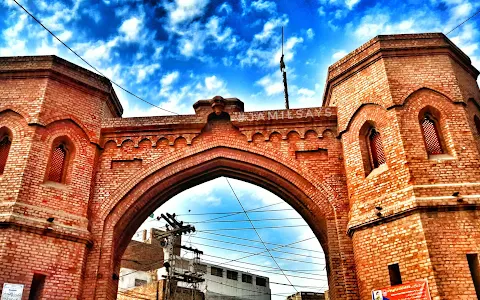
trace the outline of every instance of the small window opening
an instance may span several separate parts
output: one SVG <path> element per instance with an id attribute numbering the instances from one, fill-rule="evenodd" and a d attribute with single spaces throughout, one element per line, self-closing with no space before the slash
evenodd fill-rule
<path id="1" fill-rule="evenodd" d="M 381 165 L 386 163 L 386 159 L 383 147 L 381 136 L 379 132 L 374 128 L 373 127 L 370 131 L 369 137 L 369 141 L 371 160 L 374 169 Z"/>
<path id="2" fill-rule="evenodd" d="M 46 275 L 40 274 L 34 274 L 31 287 L 29 296 L 28 300 L 38 300 L 43 298 L 44 287 L 45 285 Z"/>
<path id="3" fill-rule="evenodd" d="M 474 121 L 477 133 L 477 136 L 480 137 L 480 118 L 477 116 L 475 116 L 474 119 Z"/>
<path id="4" fill-rule="evenodd" d="M 242 274 L 242 282 L 251 284 L 252 282 L 252 276 L 247 274 Z"/>
<path id="5" fill-rule="evenodd" d="M 6 164 L 10 149 L 11 145 L 11 140 L 9 136 L 7 135 L 2 136 L 4 137 L 0 137 L 0 175 L 3 174 Z"/>
<path id="6" fill-rule="evenodd" d="M 425 142 L 426 148 L 428 155 L 444 154 L 444 152 L 441 141 L 440 136 L 438 129 L 437 123 L 434 119 L 430 114 L 426 113 L 423 119 L 421 124 Z"/>
<path id="7" fill-rule="evenodd" d="M 48 174 L 48 181 L 63 183 L 65 178 L 66 168 L 67 152 L 65 144 L 61 144 L 53 149 L 51 156 L 49 173 Z"/>
<path id="8" fill-rule="evenodd" d="M 478 258 L 478 254 L 467 254 L 467 258 L 470 271 L 471 275 L 474 285 L 476 293 L 477 299 L 480 299 L 480 271 Z"/>
<path id="9" fill-rule="evenodd" d="M 233 280 L 237 281 L 238 279 L 238 272 L 233 271 L 229 270 L 227 270 L 227 278 Z"/>
<path id="10" fill-rule="evenodd" d="M 265 279 L 267 278 L 260 277 L 256 277 L 256 284 L 257 286 L 261 286 L 266 287 L 267 280 Z"/>
<path id="11" fill-rule="evenodd" d="M 139 279 L 135 278 L 134 285 L 136 287 L 146 285 L 148 283 L 147 280 Z"/>
<path id="12" fill-rule="evenodd" d="M 212 266 L 211 269 L 211 275 L 221 277 L 223 277 L 223 269 L 215 267 Z"/>
<path id="13" fill-rule="evenodd" d="M 391 286 L 399 285 L 402 284 L 402 281 L 399 267 L 398 263 L 396 263 L 388 266 L 390 281 Z"/>

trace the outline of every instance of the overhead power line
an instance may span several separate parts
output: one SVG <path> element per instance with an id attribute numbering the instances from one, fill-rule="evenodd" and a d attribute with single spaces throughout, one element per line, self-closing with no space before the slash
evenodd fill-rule
<path id="1" fill-rule="evenodd" d="M 251 262 L 247 262 L 235 261 L 234 264 L 230 262 L 214 262 L 219 266 L 229 266 L 237 268 L 241 268 L 245 267 L 241 265 L 252 265 L 258 267 L 274 270 L 281 270 L 276 267 L 271 267 L 253 263 Z M 204 254 L 204 256 L 206 256 L 224 260 L 227 260 L 223 257 L 208 254 Z M 285 271 L 287 270 L 294 273 L 306 271 L 307 270 L 298 270 L 292 269 L 294 270 L 282 269 Z M 320 263 L 310 263 L 309 261 L 308 265 L 314 265 L 323 266 L 326 264 Z M 318 270 L 314 270 L 312 271 L 316 271 Z"/>
<path id="2" fill-rule="evenodd" d="M 198 230 L 198 232 L 218 231 L 228 231 L 247 230 L 251 230 L 270 229 L 275 229 L 290 228 L 305 227 L 309 227 L 309 225 L 305 224 L 301 224 L 303 225 L 294 225 L 274 226 L 268 226 L 252 228 L 245 227 L 237 228 L 220 228 L 210 229 Z"/>
<path id="3" fill-rule="evenodd" d="M 189 221 L 185 220 L 184 222 L 186 223 L 197 224 L 204 224 L 209 223 L 207 224 L 214 223 L 236 223 L 249 222 L 249 220 L 245 220 L 241 219 L 243 220 L 224 220 L 204 221 Z M 291 218 L 273 218 L 257 219 L 253 219 L 250 221 L 255 222 L 274 221 L 296 220 L 303 220 L 303 218 L 299 217 L 293 217 Z"/>
<path id="4" fill-rule="evenodd" d="M 176 216 L 193 216 L 198 215 L 196 216 L 203 215 L 213 215 L 238 214 L 242 214 L 245 212 L 241 211 L 234 211 L 232 212 L 220 212 L 200 213 L 193 213 L 179 214 Z M 285 209 L 281 209 L 261 210 L 256 210 L 258 209 L 252 210 L 247 210 L 247 212 L 254 213 L 272 212 L 283 211 L 292 211 L 295 209 L 289 208 Z"/>
<path id="5" fill-rule="evenodd" d="M 448 35 L 447 36 L 452 32 L 456 30 L 458 28 L 462 26 L 471 19 L 475 17 L 476 15 L 480 13 L 480 8 L 479 10 L 475 12 L 475 13 L 459 24 L 452 29 L 444 35 Z"/>
<path id="6" fill-rule="evenodd" d="M 242 209 L 242 210 L 247 218 L 249 220 L 252 227 L 268 253 L 277 266 L 281 271 L 284 276 L 297 293 L 298 291 L 294 285 L 293 287 L 293 285 L 288 277 L 283 271 L 278 263 L 273 256 L 261 237 L 259 233 L 248 215 L 247 211 L 246 211 L 237 195 L 236 195 L 235 191 L 230 183 L 230 181 L 225 177 L 226 180 L 229 186 Z"/>
<path id="7" fill-rule="evenodd" d="M 71 52 L 95 71 L 100 75 L 107 79 L 114 85 L 136 98 L 152 106 L 164 111 L 172 114 L 179 115 L 178 113 L 165 109 L 146 100 L 132 92 L 128 90 L 111 79 L 107 77 L 100 71 L 86 60 L 74 50 L 70 47 L 64 42 L 56 35 L 50 30 L 37 18 L 16 0 L 13 0 L 20 8 L 32 18 L 51 35 Z"/>
<path id="8" fill-rule="evenodd" d="M 198 236 L 194 235 L 196 236 L 190 236 L 193 238 L 216 242 L 227 244 L 240 246 L 250 248 L 259 249 L 263 249 L 265 248 L 245 244 L 232 242 L 228 241 L 203 237 Z M 319 259 L 323 260 L 325 258 L 307 255 L 291 252 L 278 250 L 270 249 L 271 251 L 288 254 L 290 255 L 301 256 L 310 258 Z"/>
<path id="9" fill-rule="evenodd" d="M 283 274 L 279 272 L 281 271 L 277 269 L 276 268 L 277 272 L 275 272 L 271 270 L 270 271 L 266 270 L 262 270 L 251 268 L 243 267 L 243 269 L 249 270 L 255 272 L 262 272 L 270 274 L 282 275 Z M 287 275 L 291 277 L 298 278 L 312 280 L 326 281 L 328 279 L 322 278 L 317 278 L 302 276 L 289 274 Z M 216 263 L 218 264 L 219 263 L 214 261 L 208 260 L 203 260 L 203 261 L 211 263 Z M 291 272 L 289 273 L 302 274 L 306 274 L 302 272 Z M 317 276 L 321 276 L 323 275 L 317 274 L 309 274 L 307 273 L 309 275 Z"/>
<path id="10" fill-rule="evenodd" d="M 219 236 L 234 239 L 247 241 L 251 242 L 260 243 L 259 241 L 250 239 L 233 236 L 229 235 L 211 232 L 202 232 L 202 234 L 205 234 Z M 289 244 L 288 246 L 289 248 L 302 250 L 324 254 L 324 252 L 322 251 L 314 250 L 298 247 L 293 246 L 293 244 Z M 265 244 L 266 244 L 285 247 L 285 244 L 280 244 L 269 242 L 265 242 Z M 309 240 L 314 239 L 316 238 L 314 237 L 310 238 L 302 241 L 301 242 Z M 195 233 L 199 233 L 198 231 Z M 278 249 L 280 248 L 276 248 L 274 249 Z M 296 242 L 299 243 L 301 243 L 300 242 Z"/>
<path id="11" fill-rule="evenodd" d="M 267 249 L 267 251 L 259 252 L 249 255 L 235 259 L 230 260 L 226 262 L 226 263 L 238 261 L 243 260 L 243 259 L 258 255 L 262 254 L 268 251 Z M 283 245 L 272 249 L 270 250 L 274 251 L 274 250 L 286 247 L 289 247 L 289 245 L 306 241 L 314 238 L 316 237 L 314 237 L 310 238 L 304 239 L 294 243 L 288 244 Z M 313 262 L 312 264 L 314 264 Z"/>
<path id="12" fill-rule="evenodd" d="M 245 251 L 241 250 L 228 248 L 224 247 L 210 245 L 199 243 L 192 243 L 190 244 L 195 245 L 207 247 L 224 250 L 238 253 L 242 253 L 251 254 L 254 256 L 259 256 L 270 257 L 267 255 L 259 254 L 252 252 Z M 286 258 L 277 256 L 272 256 L 276 259 L 292 261 L 301 263 L 310 264 L 317 264 L 313 262 L 299 260 L 290 258 Z M 275 250 L 271 250 L 269 251 L 273 251 Z"/>
<path id="13" fill-rule="evenodd" d="M 201 222 L 207 222 L 220 219 L 225 218 L 239 214 L 244 213 L 242 212 L 235 212 L 237 213 L 232 213 L 228 215 L 224 216 L 217 217 L 210 219 L 208 219 Z M 265 208 L 282 204 L 286 203 L 284 202 L 278 202 L 276 203 L 260 207 L 253 209 L 247 210 L 247 212 L 258 210 Z"/>

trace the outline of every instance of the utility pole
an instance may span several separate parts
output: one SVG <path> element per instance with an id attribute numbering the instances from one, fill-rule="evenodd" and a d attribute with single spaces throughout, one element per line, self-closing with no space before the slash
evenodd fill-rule
<path id="1" fill-rule="evenodd" d="M 284 54 L 283 50 L 284 38 L 284 28 L 282 25 L 282 53 L 280 61 L 280 69 L 282 73 L 283 77 L 284 90 L 285 100 L 285 105 L 286 109 L 289 109 L 289 100 L 287 82 L 286 67 L 284 61 Z"/>
<path id="2" fill-rule="evenodd" d="M 161 216 L 168 224 L 166 227 L 166 232 L 153 236 L 157 239 L 165 239 L 161 244 L 164 250 L 164 265 L 167 272 L 166 279 L 165 300 L 175 300 L 175 294 L 178 282 L 185 282 L 193 285 L 194 289 L 192 295 L 192 299 L 194 299 L 196 291 L 198 288 L 198 283 L 205 281 L 202 277 L 202 275 L 197 272 L 195 266 L 200 263 L 200 255 L 204 253 L 197 249 L 181 245 L 177 245 L 178 237 L 185 233 L 195 232 L 195 227 L 188 225 L 184 225 L 183 222 L 176 221 L 176 215 L 167 213 L 165 214 L 161 214 Z M 178 247 L 185 250 L 194 252 L 195 257 L 192 261 L 192 266 L 188 266 L 190 270 L 182 272 L 177 272 L 176 267 L 177 263 L 182 265 L 182 261 L 177 259 L 174 249 Z"/>

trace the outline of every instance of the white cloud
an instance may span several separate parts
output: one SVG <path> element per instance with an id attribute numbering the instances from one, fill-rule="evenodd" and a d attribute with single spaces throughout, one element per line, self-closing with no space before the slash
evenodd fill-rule
<path id="1" fill-rule="evenodd" d="M 271 1 L 257 0 L 258 1 L 254 1 L 251 3 L 251 7 L 258 11 L 266 11 L 271 13 L 275 13 L 277 9 L 276 3 Z"/>
<path id="2" fill-rule="evenodd" d="M 452 19 L 457 20 L 468 17 L 472 12 L 473 8 L 471 4 L 468 2 L 463 2 L 456 6 L 451 10 L 451 15 Z"/>
<path id="3" fill-rule="evenodd" d="M 281 54 L 281 35 L 277 36 L 271 37 L 271 42 L 266 45 L 259 45 L 252 43 L 249 48 L 245 51 L 240 53 L 236 56 L 240 63 L 241 67 L 250 66 L 269 67 L 278 66 L 280 60 Z M 292 60 L 295 54 L 295 47 L 303 42 L 303 38 L 294 36 L 287 39 L 284 46 L 284 58 L 285 62 L 293 61 Z"/>
<path id="4" fill-rule="evenodd" d="M 477 42 L 479 35 L 480 37 L 479 31 L 475 25 L 471 23 L 465 24 L 456 31 L 456 35 L 451 38 L 452 42 L 453 42 L 463 51 L 469 56 L 471 57 L 472 61 L 476 63 L 477 58 L 475 55 L 479 47 L 479 43 Z"/>
<path id="5" fill-rule="evenodd" d="M 139 18 L 135 16 L 128 19 L 123 22 L 119 29 L 119 32 L 123 34 L 126 41 L 130 41 L 129 42 L 138 40 L 139 36 L 139 33 L 142 28 L 143 18 Z"/>
<path id="6" fill-rule="evenodd" d="M 225 11 L 227 15 L 231 13 L 232 11 L 232 7 L 226 2 L 224 2 L 220 7 L 219 5 L 218 12 L 220 12 Z"/>
<path id="7" fill-rule="evenodd" d="M 83 13 L 89 16 L 93 19 L 95 23 L 99 23 L 101 19 L 102 18 L 99 9 L 98 11 L 98 7 L 92 7 L 94 8 L 85 9 L 84 8 Z"/>
<path id="8" fill-rule="evenodd" d="M 346 56 L 348 53 L 348 52 L 344 50 L 340 50 L 336 52 L 332 55 L 332 60 L 337 61 L 342 58 Z"/>
<path id="9" fill-rule="evenodd" d="M 156 63 L 152 63 L 154 64 L 146 65 L 139 65 L 132 69 L 136 72 L 137 81 L 135 82 L 140 83 L 144 81 L 146 77 L 151 75 L 157 70 L 160 68 L 160 64 Z"/>
<path id="10" fill-rule="evenodd" d="M 256 84 L 262 86 L 264 90 L 264 91 L 268 96 L 277 95 L 283 93 L 284 91 L 283 79 L 282 79 L 280 71 L 278 71 L 271 74 L 269 74 L 265 76 L 256 82 Z"/>
<path id="11" fill-rule="evenodd" d="M 111 50 L 116 46 L 118 42 L 117 38 L 106 42 L 101 40 L 96 42 L 83 43 L 77 44 L 73 47 L 79 52 L 82 53 L 83 58 L 95 66 L 99 66 L 103 63 L 111 60 Z"/>
<path id="12" fill-rule="evenodd" d="M 167 96 L 170 90 L 171 90 L 171 86 L 179 77 L 179 72 L 177 71 L 173 71 L 163 76 L 160 81 L 161 85 L 160 95 L 165 96 Z"/>
<path id="13" fill-rule="evenodd" d="M 426 16 L 424 12 L 419 11 L 417 14 L 410 14 L 407 18 L 396 21 L 392 21 L 392 17 L 389 13 L 385 12 L 374 13 L 366 15 L 361 19 L 359 24 L 354 27 L 350 24 L 351 28 L 355 28 L 353 32 L 356 37 L 361 41 L 369 40 L 375 36 L 381 34 L 415 33 L 418 32 L 429 32 L 442 31 L 443 27 L 443 23 L 435 16 Z"/>
<path id="14" fill-rule="evenodd" d="M 205 46 L 205 42 L 207 38 L 207 33 L 203 29 L 201 24 L 195 21 L 189 28 L 188 32 L 184 33 L 179 39 L 178 44 L 178 49 L 179 53 L 186 57 L 191 57 L 198 53 L 202 52 Z"/>
<path id="15" fill-rule="evenodd" d="M 214 75 L 210 76 L 205 78 L 205 86 L 207 90 L 211 91 L 218 90 L 225 86 L 225 83 L 221 80 L 219 79 Z"/>
<path id="16" fill-rule="evenodd" d="M 210 36 L 214 37 L 216 41 L 220 43 L 224 42 L 227 38 L 229 38 L 232 32 L 232 30 L 230 27 L 224 28 L 222 33 L 222 25 L 223 19 L 221 19 L 216 16 L 212 16 L 206 24 L 205 26 L 207 31 Z"/>
<path id="17" fill-rule="evenodd" d="M 165 4 L 165 8 L 169 13 L 169 21 L 171 25 L 175 25 L 186 22 L 189 22 L 195 18 L 195 17 L 203 15 L 206 8 L 210 0 L 176 0 L 172 3 Z"/>
<path id="18" fill-rule="evenodd" d="M 259 33 L 254 35 L 254 39 L 257 41 L 264 42 L 268 41 L 274 32 L 275 29 L 287 25 L 289 21 L 288 17 L 285 15 L 281 16 L 283 17 L 277 18 L 272 18 L 270 19 L 264 24 L 262 32 Z M 279 31 L 277 35 L 281 35 L 281 31 Z"/>
<path id="19" fill-rule="evenodd" d="M 303 38 L 294 36 L 289 38 L 288 38 L 284 46 L 284 60 L 285 62 L 289 62 L 293 60 L 295 53 L 295 48 L 297 44 L 300 44 L 304 42 Z M 270 65 L 273 66 L 277 65 L 279 63 L 281 56 L 281 49 L 278 49 L 275 54 L 273 58 L 273 59 L 270 60 Z"/>
<path id="20" fill-rule="evenodd" d="M 242 14 L 243 17 L 248 11 L 248 7 L 247 6 L 246 0 L 241 0 Z"/>
<path id="21" fill-rule="evenodd" d="M 326 15 L 326 11 L 325 13 L 323 6 L 320 6 L 318 9 L 318 13 L 320 16 L 324 16 Z"/>
<path id="22" fill-rule="evenodd" d="M 65 42 L 69 41 L 72 36 L 72 32 L 68 30 L 66 30 L 61 33 L 62 34 L 57 35 L 59 39 L 63 41 L 64 42 Z"/>
<path id="23" fill-rule="evenodd" d="M 312 28 L 309 28 L 306 32 L 308 40 L 309 39 L 313 39 L 313 38 L 315 35 L 315 33 Z"/>
<path id="24" fill-rule="evenodd" d="M 306 88 L 297 88 L 297 86 L 291 86 L 292 93 L 296 92 L 297 96 L 293 99 L 295 99 L 295 103 L 300 107 L 318 107 L 322 104 L 323 85 L 316 83 L 314 90 Z"/>
<path id="25" fill-rule="evenodd" d="M 300 95 L 304 96 L 311 97 L 314 95 L 315 95 L 315 91 L 308 89 L 304 88 L 300 88 L 297 93 Z"/>
<path id="26" fill-rule="evenodd" d="M 360 2 L 360 0 L 345 0 L 345 4 L 348 8 L 348 9 L 352 10 L 354 6 Z"/>

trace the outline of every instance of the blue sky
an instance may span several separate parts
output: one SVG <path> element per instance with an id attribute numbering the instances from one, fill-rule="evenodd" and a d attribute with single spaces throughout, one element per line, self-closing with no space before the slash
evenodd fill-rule
<path id="1" fill-rule="evenodd" d="M 196 233 L 182 236 L 184 245 L 204 251 L 203 260 L 216 264 L 226 262 L 225 267 L 231 268 L 269 277 L 271 283 L 272 299 L 283 299 L 296 292 L 278 269 L 274 261 L 270 258 L 252 227 L 224 177 L 220 177 L 182 192 L 160 207 L 154 214 L 154 218 L 147 218 L 134 239 L 141 238 L 140 230 L 165 226 L 165 220 L 157 221 L 155 217 L 167 212 L 179 214 L 177 219 L 188 223 L 196 227 Z M 299 214 L 288 204 L 267 190 L 239 180 L 229 179 L 231 185 L 262 238 L 269 248 L 278 250 L 271 251 L 277 262 L 287 275 L 289 280 L 300 291 L 314 291 L 319 292 L 328 289 L 323 250 L 311 230 Z M 251 256 L 244 259 L 240 258 L 264 251 L 260 256 Z M 292 243 L 291 247 L 282 247 L 278 246 Z M 191 253 L 183 252 L 185 256 L 191 258 Z M 233 259 L 241 259 L 234 262 L 228 262 Z M 265 228 L 279 226 L 283 228 Z"/>
<path id="2" fill-rule="evenodd" d="M 178 113 L 193 113 L 192 104 L 197 100 L 219 95 L 237 97 L 244 101 L 247 110 L 275 109 L 283 107 L 283 88 L 278 63 L 280 52 L 281 26 L 285 26 L 285 51 L 292 108 L 320 106 L 328 66 L 377 34 L 423 32 L 446 32 L 478 10 L 480 2 L 471 0 L 392 1 L 350 0 L 313 0 L 293 1 L 241 0 L 237 1 L 217 0 L 120 1 L 116 0 L 93 1 L 85 0 L 20 0 L 26 7 L 63 40 L 107 76 L 150 102 Z M 56 54 L 81 65 L 85 65 L 70 53 L 20 10 L 12 0 L 3 0 L 0 4 L 0 55 Z M 472 59 L 478 67 L 480 60 L 478 16 L 454 32 L 450 36 Z M 125 116 L 159 115 L 166 114 L 116 89 L 125 109 Z"/>
<path id="3" fill-rule="evenodd" d="M 154 104 L 181 114 L 193 113 L 192 104 L 198 100 L 214 96 L 237 97 L 244 101 L 246 110 L 283 109 L 283 86 L 279 69 L 281 27 L 285 26 L 285 56 L 287 65 L 291 108 L 320 106 L 328 66 L 365 42 L 379 34 L 426 32 L 447 32 L 480 8 L 480 2 L 472 0 L 407 0 L 403 1 L 333 0 L 274 1 L 262 0 L 177 0 L 161 1 L 21 0 L 20 2 L 64 41 L 109 78 Z M 1 0 L 0 5 L 0 56 L 54 54 L 88 68 L 16 6 L 12 0 Z M 224 179 L 220 178 L 179 194 L 160 209 L 181 214 L 240 210 Z M 480 15 L 448 35 L 471 58 L 475 66 L 480 67 L 479 30 Z M 281 202 L 276 196 L 256 186 L 232 180 L 233 185 L 248 209 Z M 163 115 L 165 112 L 148 105 L 115 88 L 125 110 L 124 117 L 135 116 Z M 293 227 L 278 234 L 278 230 L 260 230 L 264 240 L 275 243 L 290 243 L 313 235 L 308 227 Z M 283 268 L 293 269 L 313 269 L 325 280 L 321 259 L 313 259 L 310 268 L 305 267 L 296 262 L 281 261 Z M 260 218 L 299 217 L 294 211 L 255 213 L 252 217 Z M 248 227 L 249 223 L 207 223 L 196 227 L 206 229 L 239 226 Z M 291 277 L 293 284 L 324 286 L 325 282 Z M 213 255 L 235 257 L 241 254 L 199 246 Z M 248 262 L 273 267 L 273 262 L 267 257 L 254 257 Z M 311 240 L 298 247 L 319 251 L 320 246 L 317 241 Z M 250 239 L 257 239 L 252 231 L 225 232 Z M 272 285 L 273 293 L 291 293 L 293 288 Z M 181 218 L 187 221 L 200 221 L 207 217 L 189 215 Z M 275 282 L 287 283 L 281 275 L 266 274 Z M 280 225 L 278 221 L 257 222 L 258 226 Z M 280 224 L 305 224 L 303 220 L 293 219 Z M 197 239 L 197 244 L 219 243 Z M 160 226 L 156 222 L 148 221 L 144 226 Z M 257 251 L 251 248 L 237 246 L 242 251 Z M 288 204 L 280 204 L 279 208 L 288 208 Z M 288 249 L 303 254 L 304 250 Z M 228 219 L 242 218 L 241 214 Z M 197 236 L 209 237 L 205 232 Z M 194 247 L 195 236 L 190 239 Z M 225 239 L 218 236 L 213 239 Z"/>

